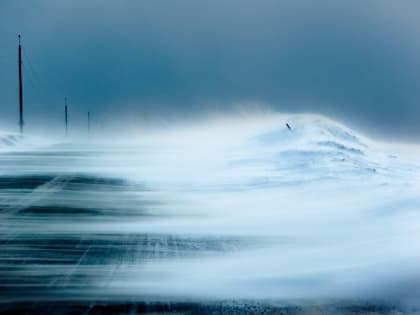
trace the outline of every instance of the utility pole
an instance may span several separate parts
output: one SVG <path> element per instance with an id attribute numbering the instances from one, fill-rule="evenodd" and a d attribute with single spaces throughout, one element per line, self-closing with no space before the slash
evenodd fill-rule
<path id="1" fill-rule="evenodd" d="M 68 131 L 68 112 L 67 101 L 67 97 L 65 97 L 65 133 L 67 137 Z"/>
<path id="2" fill-rule="evenodd" d="M 88 133 L 90 133 L 90 112 L 89 110 L 87 114 L 88 122 Z"/>
<path id="3" fill-rule="evenodd" d="M 18 64 L 19 84 L 19 127 L 20 133 L 23 133 L 23 127 L 24 123 L 23 118 L 23 90 L 22 69 L 22 53 L 21 40 L 21 36 L 19 33 L 18 38 Z"/>

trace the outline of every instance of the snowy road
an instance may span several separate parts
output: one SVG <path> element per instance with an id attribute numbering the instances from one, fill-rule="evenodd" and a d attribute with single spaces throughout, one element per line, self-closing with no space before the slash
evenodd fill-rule
<path id="1" fill-rule="evenodd" d="M 406 306 L 415 304 L 420 285 L 418 240 L 420 201 L 418 184 L 420 165 L 415 159 L 416 147 L 385 146 L 368 140 L 332 121 L 311 117 L 289 118 L 294 130 L 289 132 L 278 120 L 246 125 L 246 130 L 221 130 L 233 138 L 215 134 L 213 140 L 206 131 L 193 133 L 197 138 L 176 137 L 180 142 L 163 137 L 138 144 L 129 143 L 117 146 L 68 143 L 5 151 L 0 154 L 0 313 L 45 313 L 81 314 L 166 312 L 173 311 L 199 313 L 280 313 L 297 314 L 301 312 L 354 314 L 370 312 L 384 314 L 407 310 Z"/>

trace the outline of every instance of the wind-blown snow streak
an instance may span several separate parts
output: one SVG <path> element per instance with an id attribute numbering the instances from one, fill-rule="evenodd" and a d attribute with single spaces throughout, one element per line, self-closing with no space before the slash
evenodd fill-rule
<path id="1" fill-rule="evenodd" d="M 327 118 L 310 115 L 288 116 L 280 115 L 219 122 L 131 138 L 116 144 L 65 144 L 1 154 L 2 178 L 0 186 L 2 248 L 6 249 L 0 256 L 2 269 L 23 260 L 27 266 L 9 271 L 1 288 L 27 287 L 25 294 L 29 294 L 33 285 L 43 288 L 46 299 L 58 288 L 67 295 L 128 297 L 163 296 L 208 299 L 244 298 L 259 299 L 377 299 L 414 302 L 420 291 L 419 253 L 420 205 L 418 147 L 375 142 Z M 292 131 L 285 128 L 286 121 L 292 126 Z"/>

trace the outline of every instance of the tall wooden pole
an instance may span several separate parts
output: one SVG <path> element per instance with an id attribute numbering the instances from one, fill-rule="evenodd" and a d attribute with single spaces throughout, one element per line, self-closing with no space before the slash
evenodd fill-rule
<path id="1" fill-rule="evenodd" d="M 67 97 L 65 97 L 65 133 L 67 137 L 68 131 L 68 112 L 67 101 Z"/>
<path id="2" fill-rule="evenodd" d="M 90 114 L 89 110 L 87 114 L 88 118 L 88 133 L 90 133 Z"/>
<path id="3" fill-rule="evenodd" d="M 24 123 L 23 118 L 23 90 L 22 69 L 22 53 L 21 40 L 21 36 L 19 33 L 18 38 L 19 43 L 18 50 L 18 62 L 19 82 L 19 127 L 20 133 L 23 133 L 23 127 Z"/>

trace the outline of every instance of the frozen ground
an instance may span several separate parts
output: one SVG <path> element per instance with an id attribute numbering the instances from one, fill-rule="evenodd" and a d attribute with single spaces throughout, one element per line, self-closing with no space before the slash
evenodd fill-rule
<path id="1" fill-rule="evenodd" d="M 272 115 L 268 117 L 217 120 L 192 126 L 122 138 L 118 136 L 80 141 L 72 139 L 62 143 L 34 142 L 17 137 L 14 145 L 7 144 L 8 134 L 1 134 L 0 157 L 0 313 L 121 314 L 178 312 L 207 314 L 232 313 L 303 314 L 384 314 L 417 313 L 420 290 L 419 252 L 420 210 L 419 178 L 420 174 L 419 146 L 377 143 L 325 117 L 306 115 L 292 116 Z M 286 121 L 292 126 L 292 131 L 285 128 Z"/>

